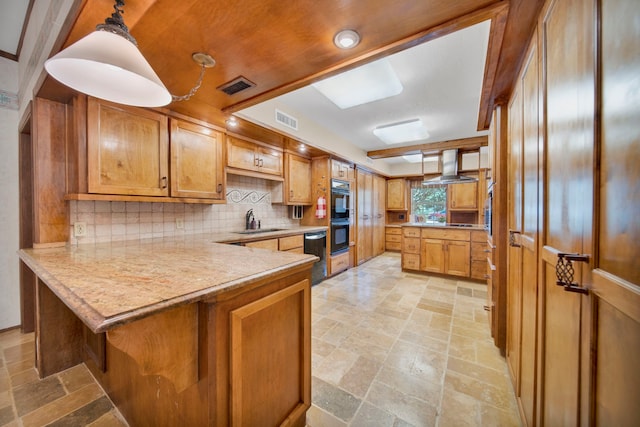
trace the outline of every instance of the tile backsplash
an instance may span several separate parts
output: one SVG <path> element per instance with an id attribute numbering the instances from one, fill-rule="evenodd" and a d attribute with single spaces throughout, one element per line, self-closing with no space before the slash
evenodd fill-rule
<path id="1" fill-rule="evenodd" d="M 227 175 L 226 204 L 213 205 L 201 204 L 93 201 L 70 201 L 70 244 L 79 244 L 166 237 L 172 236 L 212 232 L 239 231 L 245 228 L 245 214 L 249 209 L 253 209 L 256 221 L 260 219 L 262 228 L 299 226 L 299 220 L 290 219 L 289 207 L 279 204 L 271 204 L 271 181 L 234 175 Z M 86 222 L 86 236 L 74 237 L 73 226 L 76 222 Z"/>

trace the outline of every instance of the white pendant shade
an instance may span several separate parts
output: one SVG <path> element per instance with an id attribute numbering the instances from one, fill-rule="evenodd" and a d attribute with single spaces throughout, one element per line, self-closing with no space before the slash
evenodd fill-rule
<path id="1" fill-rule="evenodd" d="M 69 87 L 85 94 L 106 100 L 127 105 L 146 107 L 155 107 L 167 105 L 172 101 L 172 96 L 135 45 L 121 36 L 105 31 L 95 31 L 88 35 L 57 54 L 45 62 L 45 68 L 52 77 Z"/>

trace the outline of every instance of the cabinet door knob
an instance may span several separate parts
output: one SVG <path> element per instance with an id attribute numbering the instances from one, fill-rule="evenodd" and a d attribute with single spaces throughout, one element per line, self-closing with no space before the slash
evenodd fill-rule
<path id="1" fill-rule="evenodd" d="M 259 166 L 262 167 L 263 167 L 263 160 L 261 157 L 259 160 Z"/>
<path id="2" fill-rule="evenodd" d="M 222 185 L 220 182 L 217 186 L 217 192 L 220 193 L 222 192 Z"/>
<path id="3" fill-rule="evenodd" d="M 258 157 L 254 157 L 254 166 L 259 167 L 259 159 Z"/>
<path id="4" fill-rule="evenodd" d="M 294 197 L 294 193 L 293 190 L 290 190 L 290 197 L 293 198 Z"/>
<path id="5" fill-rule="evenodd" d="M 163 189 L 167 188 L 167 177 L 165 176 L 161 178 L 161 188 Z"/>

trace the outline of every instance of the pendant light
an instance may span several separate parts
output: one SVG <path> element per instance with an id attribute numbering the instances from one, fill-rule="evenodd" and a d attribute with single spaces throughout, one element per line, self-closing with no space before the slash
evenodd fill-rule
<path id="1" fill-rule="evenodd" d="M 174 101 L 188 100 L 199 89 L 206 68 L 212 67 L 216 64 L 211 56 L 203 53 L 194 53 L 191 58 L 201 66 L 201 72 L 198 81 L 188 94 L 183 96 L 172 96 L 139 50 L 135 39 L 130 35 L 122 17 L 124 0 L 116 0 L 113 14 L 105 20 L 104 24 L 97 25 L 96 30 L 60 52 L 45 62 L 45 69 L 52 77 L 71 88 L 88 95 L 126 105 L 146 107 L 157 107 L 166 105 Z"/>

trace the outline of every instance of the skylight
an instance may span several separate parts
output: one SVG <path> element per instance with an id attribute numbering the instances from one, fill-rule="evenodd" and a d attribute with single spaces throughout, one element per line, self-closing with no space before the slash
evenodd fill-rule
<path id="1" fill-rule="evenodd" d="M 430 135 L 420 119 L 413 119 L 405 121 L 377 127 L 373 130 L 374 135 L 387 144 L 394 144 L 427 139 Z"/>
<path id="2" fill-rule="evenodd" d="M 345 109 L 398 95 L 403 91 L 403 87 L 391 65 L 385 58 L 315 83 L 311 85 L 340 108 Z"/>

